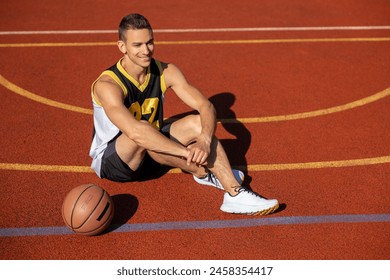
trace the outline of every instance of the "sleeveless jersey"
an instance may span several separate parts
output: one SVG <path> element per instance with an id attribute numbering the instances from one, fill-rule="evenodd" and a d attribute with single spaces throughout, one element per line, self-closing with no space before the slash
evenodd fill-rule
<path id="1" fill-rule="evenodd" d="M 163 127 L 163 101 L 166 88 L 163 71 L 168 64 L 152 59 L 150 65 L 147 70 L 147 74 L 144 83 L 140 84 L 124 70 L 121 64 L 121 60 L 98 76 L 106 75 L 110 76 L 122 89 L 124 96 L 124 104 L 137 120 L 143 120 L 147 121 L 159 130 Z M 94 133 L 90 150 L 90 155 L 92 159 L 91 167 L 100 178 L 100 173 L 101 159 L 108 143 L 121 133 L 117 127 L 110 121 L 101 105 L 94 97 L 93 89 L 97 80 L 91 85 L 91 91 L 94 114 Z"/>

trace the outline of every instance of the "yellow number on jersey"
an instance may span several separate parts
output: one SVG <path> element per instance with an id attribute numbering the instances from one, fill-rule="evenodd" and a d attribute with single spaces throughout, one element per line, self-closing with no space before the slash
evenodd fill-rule
<path id="1" fill-rule="evenodd" d="M 145 99 L 141 107 L 138 101 L 131 104 L 129 111 L 130 109 L 130 111 L 134 116 L 137 120 L 140 120 L 142 115 L 150 115 L 148 121 L 157 128 L 159 128 L 159 122 L 158 120 L 154 121 L 157 111 L 159 99 L 157 98 L 149 98 Z"/>

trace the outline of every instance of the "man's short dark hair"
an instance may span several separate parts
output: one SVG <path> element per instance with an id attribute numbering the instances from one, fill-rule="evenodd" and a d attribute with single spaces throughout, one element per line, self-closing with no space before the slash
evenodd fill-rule
<path id="1" fill-rule="evenodd" d="M 153 32 L 150 24 L 148 20 L 143 16 L 139 14 L 135 13 L 125 16 L 121 21 L 118 30 L 119 36 L 119 40 L 125 41 L 126 39 L 126 31 L 132 29 L 132 30 L 147 29 L 151 32 Z"/>

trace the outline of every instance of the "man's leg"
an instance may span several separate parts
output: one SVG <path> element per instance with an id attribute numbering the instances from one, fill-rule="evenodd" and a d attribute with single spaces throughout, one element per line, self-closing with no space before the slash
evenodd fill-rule
<path id="1" fill-rule="evenodd" d="M 162 164 L 178 167 L 199 177 L 208 173 L 209 169 L 218 178 L 226 191 L 223 202 L 220 209 L 225 212 L 230 213 L 267 215 L 275 211 L 279 205 L 276 199 L 268 200 L 240 185 L 234 175 L 224 149 L 216 137 L 214 137 L 211 146 L 209 158 L 205 167 L 194 164 L 187 165 L 186 160 L 178 157 L 148 151 L 149 155 L 156 161 Z M 186 146 L 193 142 L 200 133 L 201 128 L 199 116 L 188 116 L 173 123 L 170 129 L 170 134 L 172 139 Z M 141 163 L 146 151 L 122 134 L 117 140 L 116 146 L 118 153 L 122 160 L 127 163 L 132 170 L 136 170 Z"/>
<path id="2" fill-rule="evenodd" d="M 126 135 L 122 134 L 116 139 L 115 148 L 117 154 L 122 161 L 129 166 L 129 168 L 135 171 L 138 170 L 147 151 L 143 148 L 137 145 L 133 140 L 129 139 Z M 161 164 L 179 168 L 194 175 L 199 177 L 203 176 L 208 173 L 204 167 L 193 164 L 187 165 L 186 160 L 175 156 L 153 152 L 148 152 L 152 159 Z M 187 129 L 182 131 L 188 136 L 194 138 L 195 134 L 188 128 L 190 121 L 188 120 L 182 123 Z M 187 145 L 187 139 L 180 139 L 185 142 L 178 141 L 174 136 L 170 138 L 174 141 Z M 180 127 L 176 129 L 181 130 Z M 177 127 L 174 124 L 173 127 Z"/>
<path id="3" fill-rule="evenodd" d="M 149 152 L 150 156 L 159 163 L 166 165 L 177 167 L 198 177 L 201 177 L 207 175 L 209 169 L 217 177 L 226 191 L 232 194 L 235 194 L 235 188 L 241 184 L 236 179 L 231 168 L 228 158 L 221 144 L 216 137 L 214 137 L 211 145 L 210 154 L 207 162 L 207 166 L 203 167 L 192 164 L 188 166 L 185 160 L 177 157 L 161 154 Z M 193 142 L 201 132 L 201 127 L 199 115 L 190 115 L 172 123 L 170 130 L 170 138 L 186 146 Z"/>
<path id="4" fill-rule="evenodd" d="M 124 182 L 134 181 L 139 178 L 140 174 L 139 166 L 141 165 L 144 160 L 142 149 L 138 149 L 136 145 L 131 145 L 133 141 L 127 141 L 128 139 L 125 135 L 120 135 L 114 139 L 107 144 L 107 147 L 103 154 L 102 159 L 100 174 L 100 178 L 105 178 L 113 181 Z M 118 149 L 121 154 L 118 154 Z"/>
<path id="5" fill-rule="evenodd" d="M 145 155 L 146 151 L 146 150 L 139 146 L 132 140 L 125 135 L 123 134 L 117 138 L 115 146 L 116 151 L 121 160 L 128 165 L 130 169 L 134 170 L 134 171 L 138 169 Z"/>

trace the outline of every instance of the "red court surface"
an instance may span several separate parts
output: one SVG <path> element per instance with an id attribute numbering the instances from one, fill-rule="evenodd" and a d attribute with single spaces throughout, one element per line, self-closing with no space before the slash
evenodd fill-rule
<path id="1" fill-rule="evenodd" d="M 390 1 L 353 1 L 349 0 L 333 1 L 204 1 L 90 1 L 5 1 L 1 1 L 0 34 L 1 153 L 0 158 L 0 260 L 72 260 L 76 259 L 195 260 L 388 260 L 390 256 L 390 113 Z M 155 30 L 156 58 L 178 65 L 191 82 L 214 102 L 220 121 L 217 132 L 234 166 L 246 172 L 245 184 L 266 197 L 278 199 L 282 206 L 276 213 L 263 217 L 229 215 L 219 210 L 223 195 L 219 190 L 197 185 L 190 176 L 175 169 L 153 180 L 122 184 L 99 179 L 90 168 L 89 148 L 92 132 L 90 85 L 101 72 L 120 58 L 115 30 L 121 18 L 132 11 L 147 16 Z M 94 237 L 78 236 L 66 228 L 61 216 L 61 205 L 66 194 L 74 187 L 86 183 L 98 184 L 110 192 L 116 207 L 116 214 L 108 232 Z M 190 111 L 168 90 L 165 111 L 167 118 Z"/>

